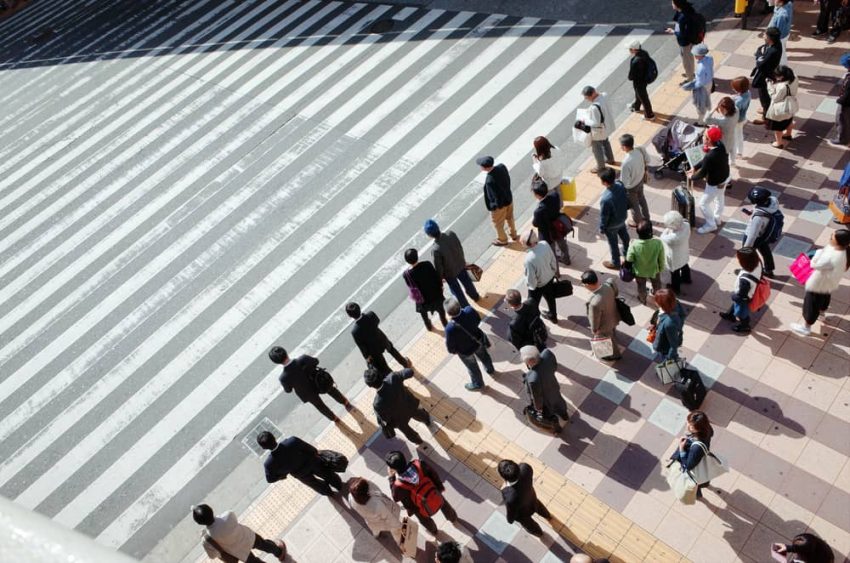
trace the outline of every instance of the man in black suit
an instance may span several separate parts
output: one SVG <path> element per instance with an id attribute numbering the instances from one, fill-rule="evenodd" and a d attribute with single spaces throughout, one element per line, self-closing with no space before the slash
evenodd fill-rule
<path id="1" fill-rule="evenodd" d="M 268 483 L 276 482 L 284 479 L 291 475 L 323 496 L 330 496 L 334 494 L 332 487 L 340 491 L 343 485 L 340 476 L 327 466 L 319 456 L 316 448 L 297 437 L 290 437 L 279 443 L 269 431 L 263 431 L 258 434 L 257 441 L 262 448 L 270 452 L 264 461 L 265 478 Z"/>
<path id="2" fill-rule="evenodd" d="M 529 297 L 523 301 L 520 292 L 515 289 L 509 289 L 506 293 L 505 302 L 517 314 L 509 323 L 509 339 L 513 346 L 518 350 L 527 345 L 535 345 L 542 351 L 545 347 L 548 332 L 541 319 L 539 305 L 536 299 Z"/>
<path id="3" fill-rule="evenodd" d="M 419 399 L 404 387 L 404 381 L 412 377 L 414 373 L 412 369 L 407 368 L 385 376 L 374 368 L 368 368 L 364 375 L 365 382 L 368 386 L 377 390 L 373 405 L 380 427 L 386 437 L 393 437 L 395 429 L 400 430 L 409 440 L 418 445 L 423 442 L 421 436 L 410 427 L 410 420 L 415 419 L 427 425 L 431 424 L 431 417 L 424 409 L 419 406 Z"/>
<path id="4" fill-rule="evenodd" d="M 484 199 L 485 207 L 489 211 L 498 237 L 491 243 L 496 246 L 504 246 L 508 244 L 508 237 L 503 224 L 507 223 L 512 240 L 518 241 L 519 237 L 515 226 L 510 177 L 507 167 L 503 164 L 495 164 L 493 156 L 482 156 L 477 159 L 476 163 L 486 175 L 484 185 Z"/>
<path id="5" fill-rule="evenodd" d="M 551 514 L 537 498 L 533 485 L 533 468 L 525 463 L 518 464 L 511 460 L 501 460 L 497 466 L 500 476 L 505 480 L 506 484 L 502 489 L 502 496 L 506 506 L 506 518 L 509 523 L 518 522 L 530 533 L 539 537 L 543 535 L 543 531 L 540 526 L 532 517 L 536 513 L 547 519 L 551 519 Z"/>
<path id="6" fill-rule="evenodd" d="M 383 355 L 385 351 L 390 353 L 397 362 L 407 369 L 412 365 L 409 359 L 402 356 L 379 327 L 380 321 L 377 315 L 372 310 L 362 314 L 360 307 L 357 303 L 352 302 L 347 304 L 345 309 L 348 316 L 355 320 L 351 333 L 357 346 L 367 363 L 376 368 L 382 374 L 387 376 L 391 371 Z"/>
<path id="7" fill-rule="evenodd" d="M 569 249 L 565 238 L 559 238 L 552 224 L 561 215 L 561 204 L 558 190 L 550 190 L 546 183 L 541 179 L 533 179 L 532 184 L 532 193 L 538 204 L 534 210 L 532 224 L 537 228 L 539 240 L 547 242 L 555 253 L 559 262 L 565 265 L 571 265 Z"/>
<path id="8" fill-rule="evenodd" d="M 348 409 L 351 405 L 347 398 L 341 393 L 328 373 L 323 371 L 317 378 L 317 371 L 320 360 L 305 354 L 291 360 L 284 348 L 277 346 L 270 350 L 269 357 L 273 363 L 283 365 L 283 371 L 279 378 L 280 383 L 287 394 L 294 391 L 297 397 L 304 403 L 310 403 L 326 417 L 335 422 L 340 422 L 338 418 L 323 401 L 319 394 L 327 394 Z"/>

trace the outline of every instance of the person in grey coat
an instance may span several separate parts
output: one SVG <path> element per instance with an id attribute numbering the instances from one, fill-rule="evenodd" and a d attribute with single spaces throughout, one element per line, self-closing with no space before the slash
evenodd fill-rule
<path id="1" fill-rule="evenodd" d="M 613 355 L 601 359 L 607 361 L 613 361 L 621 358 L 621 352 L 617 340 L 615 330 L 620 321 L 620 317 L 616 302 L 618 291 L 614 278 L 610 278 L 602 283 L 594 270 L 586 270 L 581 277 L 581 284 L 592 293 L 587 304 L 587 314 L 591 333 L 594 338 L 611 338 L 613 345 Z"/>
<path id="2" fill-rule="evenodd" d="M 441 232 L 439 225 L 431 218 L 424 223 L 424 233 L 434 240 L 432 251 L 433 264 L 439 276 L 446 281 L 450 291 L 463 308 L 469 305 L 466 294 L 476 302 L 481 299 L 466 269 L 466 263 L 463 249 L 461 243 L 456 234 L 451 231 Z"/>
<path id="3" fill-rule="evenodd" d="M 410 427 L 410 420 L 414 419 L 427 425 L 431 424 L 431 417 L 420 405 L 419 399 L 405 387 L 404 382 L 414 376 L 414 371 L 408 368 L 385 375 L 374 368 L 368 368 L 363 376 L 366 384 L 377 391 L 372 404 L 380 427 L 386 437 L 393 437 L 397 428 L 412 442 L 418 445 L 423 442 L 421 436 Z"/>
<path id="4" fill-rule="evenodd" d="M 557 368 L 557 361 L 551 349 L 546 349 L 541 352 L 534 346 L 523 346 L 520 351 L 520 355 L 528 370 L 523 377 L 530 403 L 529 407 L 542 414 L 542 419 L 551 419 L 556 416 L 564 421 L 568 421 L 567 404 L 561 393 L 559 384 L 555 376 Z M 560 431 L 560 427 L 556 424 L 555 429 L 556 433 Z"/>

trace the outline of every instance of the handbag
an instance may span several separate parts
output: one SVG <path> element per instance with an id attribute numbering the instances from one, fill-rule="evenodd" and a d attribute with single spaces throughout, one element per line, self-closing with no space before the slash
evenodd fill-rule
<path id="1" fill-rule="evenodd" d="M 418 523 L 414 519 L 404 515 L 402 519 L 401 533 L 399 539 L 399 546 L 403 555 L 415 559 L 417 555 Z"/>
<path id="2" fill-rule="evenodd" d="M 406 284 L 408 288 L 409 296 L 413 302 L 417 304 L 421 304 L 425 301 L 421 291 L 414 283 L 410 274 L 410 270 L 405 270 L 403 274 L 404 279 Z"/>
<path id="3" fill-rule="evenodd" d="M 335 386 L 334 381 L 330 373 L 325 368 L 317 367 L 312 374 L 312 379 L 316 390 L 320 393 L 327 393 Z"/>
<path id="4" fill-rule="evenodd" d="M 595 337 L 591 339 L 591 347 L 593 355 L 599 359 L 603 359 L 614 355 L 613 341 L 611 337 Z"/>
<path id="5" fill-rule="evenodd" d="M 556 240 L 561 240 L 566 238 L 569 234 L 574 233 L 574 224 L 571 218 L 564 213 L 560 213 L 557 218 L 552 221 L 551 226 L 552 231 Z"/>
<path id="6" fill-rule="evenodd" d="M 479 282 L 483 275 L 483 269 L 479 266 L 473 263 L 474 264 L 466 264 L 465 268 L 473 279 L 474 281 Z"/>
<path id="7" fill-rule="evenodd" d="M 790 87 L 786 84 L 787 93 L 783 99 L 776 102 L 772 101 L 765 114 L 765 118 L 774 121 L 782 121 L 793 117 L 797 112 L 799 108 L 795 97 L 791 96 Z"/>
<path id="8" fill-rule="evenodd" d="M 568 280 L 556 280 L 553 282 L 553 288 L 552 290 L 555 298 L 560 298 L 570 296 L 573 294 L 573 288 L 572 283 Z"/>
<path id="9" fill-rule="evenodd" d="M 635 277 L 631 264 L 627 262 L 623 262 L 620 268 L 619 275 L 622 282 L 629 283 L 633 281 Z"/>
<path id="10" fill-rule="evenodd" d="M 700 461 L 691 471 L 693 477 L 697 484 L 705 484 L 729 471 L 728 463 L 724 460 L 712 453 L 704 443 L 694 440 L 691 444 L 695 444 L 702 448 L 704 453 L 703 457 Z"/>
<path id="11" fill-rule="evenodd" d="M 805 284 L 814 271 L 811 265 L 811 262 L 807 254 L 801 253 L 793 263 L 789 267 L 790 272 L 799 283 L 805 285 Z"/>
<path id="12" fill-rule="evenodd" d="M 343 473 L 347 469 L 349 462 L 348 458 L 344 454 L 331 450 L 319 450 L 318 455 L 324 466 L 334 472 L 339 473 Z"/>
<path id="13" fill-rule="evenodd" d="M 577 188 L 576 183 L 574 178 L 567 179 L 562 179 L 561 183 L 559 187 L 562 201 L 576 201 L 577 197 Z"/>
<path id="14" fill-rule="evenodd" d="M 696 501 L 697 484 L 690 471 L 684 471 L 679 460 L 671 460 L 667 465 L 666 480 L 677 499 L 685 505 L 693 505 Z"/>
<path id="15" fill-rule="evenodd" d="M 655 365 L 656 374 L 660 382 L 665 385 L 673 383 L 680 380 L 681 371 L 684 367 L 684 360 L 680 359 L 669 359 Z"/>

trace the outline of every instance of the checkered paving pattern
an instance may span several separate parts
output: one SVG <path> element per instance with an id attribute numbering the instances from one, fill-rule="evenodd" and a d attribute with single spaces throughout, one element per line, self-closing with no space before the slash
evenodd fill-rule
<path id="1" fill-rule="evenodd" d="M 804 290 L 785 272 L 798 253 L 826 243 L 834 226 L 826 209 L 847 154 L 822 142 L 832 128 L 838 57 L 843 51 L 805 37 L 814 19 L 809 4 L 798 8 L 789 63 L 802 78 L 796 137 L 785 152 L 770 148 L 767 130 L 748 124 L 745 130 L 746 148 L 728 195 L 724 231 L 691 237 L 691 266 L 695 277 L 682 299 L 691 311 L 686 322 L 683 354 L 711 389 L 703 407 L 715 427 L 714 450 L 727 458 L 733 470 L 715 481 L 704 502 L 685 507 L 675 502 L 660 472 L 660 460 L 669 454 L 683 429 L 686 411 L 672 391 L 656 380 L 644 332 L 652 310 L 637 305 L 635 287 L 620 285 L 638 320 L 636 327 L 621 326 L 620 341 L 628 346 L 621 361 L 611 367 L 591 357 L 584 306 L 588 294 L 576 284 L 576 296 L 558 301 L 560 325 L 552 330 L 562 390 L 570 405 L 571 422 L 559 438 L 525 425 L 518 353 L 503 339 L 509 318 L 498 298 L 521 278 L 521 249 L 507 246 L 488 267 L 480 288 L 487 296 L 481 308 L 493 340 L 497 374 L 480 394 L 464 391 L 465 370 L 457 359 L 446 357 L 440 334 L 424 333 L 407 349 L 420 374 L 411 386 L 438 422 L 417 454 L 433 462 L 447 478 L 447 497 L 459 512 L 460 522 L 454 526 L 437 517 L 442 539 L 451 537 L 469 547 L 476 561 L 566 561 L 578 549 L 616 561 L 762 562 L 768 559 L 769 545 L 809 529 L 830 542 L 840 562 L 850 554 L 850 280 L 845 279 L 815 336 L 803 339 L 787 331 L 787 323 L 798 320 Z M 341 504 L 321 499 L 290 480 L 273 486 L 242 518 L 263 535 L 283 536 L 298 561 L 398 561 L 398 551 L 385 538 L 375 539 Z M 786 234 L 775 249 L 779 278 L 773 282 L 769 308 L 755 317 L 752 335 L 737 335 L 716 314 L 727 307 L 734 280 L 732 257 L 745 221 L 739 210 L 747 190 L 757 182 L 779 193 L 786 216 Z M 392 449 L 410 450 L 404 441 L 375 437 L 370 390 L 355 400 L 358 409 L 344 417 L 344 426 L 327 430 L 319 443 L 352 456 L 350 471 L 384 485 L 383 454 Z M 538 493 L 555 516 L 542 541 L 505 521 L 499 504 L 497 462 L 501 457 L 524 461 L 534 466 Z M 579 237 L 567 275 L 574 279 L 587 267 L 599 268 L 608 246 L 593 235 L 596 218 L 592 204 L 600 194 L 595 178 L 584 172 L 578 179 L 580 204 L 568 210 L 579 219 Z M 730 78 L 749 74 L 753 53 L 762 40 L 728 22 L 712 33 L 719 92 L 727 92 Z M 656 114 L 694 118 L 692 107 L 672 80 L 653 93 Z M 647 196 L 656 221 L 669 207 L 669 191 L 677 180 L 651 181 Z M 631 117 L 622 128 L 646 143 L 659 126 Z M 420 561 L 432 561 L 434 546 L 420 533 Z"/>

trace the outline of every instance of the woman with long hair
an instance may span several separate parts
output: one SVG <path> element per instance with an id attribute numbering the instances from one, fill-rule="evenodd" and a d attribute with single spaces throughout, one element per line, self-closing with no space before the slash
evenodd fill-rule
<path id="1" fill-rule="evenodd" d="M 677 450 L 672 454 L 670 459 L 680 461 L 683 471 L 691 471 L 700 463 L 707 451 L 710 451 L 710 445 L 714 432 L 708 417 L 703 411 L 696 410 L 690 412 L 687 417 L 687 435 L 679 438 Z M 697 498 L 702 498 L 701 489 L 709 486 L 710 482 L 697 485 Z"/>
<path id="2" fill-rule="evenodd" d="M 374 537 L 378 537 L 381 532 L 389 532 L 397 543 L 400 537 L 402 527 L 401 516 L 401 510 L 398 504 L 381 492 L 379 488 L 368 480 L 358 477 L 353 477 L 347 481 L 348 491 L 348 501 L 353 510 L 363 517 Z"/>
<path id="3" fill-rule="evenodd" d="M 830 305 L 831 295 L 839 287 L 842 277 L 850 267 L 850 230 L 842 229 L 833 232 L 829 244 L 815 253 L 811 260 L 812 273 L 805 285 L 805 294 L 802 307 L 803 323 L 792 323 L 791 328 L 794 332 L 803 336 L 809 336 L 812 332 L 811 328 L 815 323 L 820 315 L 824 313 Z"/>
<path id="4" fill-rule="evenodd" d="M 555 191 L 558 193 L 559 203 L 563 206 L 559 187 L 563 177 L 565 165 L 562 151 L 557 147 L 551 144 L 549 140 L 543 136 L 539 136 L 534 139 L 533 143 L 534 151 L 532 155 L 534 171 L 546 184 L 550 191 Z"/>
<path id="5" fill-rule="evenodd" d="M 799 108 L 797 100 L 798 82 L 793 71 L 789 67 L 781 65 L 777 67 L 773 77 L 767 79 L 767 89 L 770 96 L 770 105 L 765 114 L 767 128 L 774 132 L 775 140 L 772 144 L 773 147 L 783 149 L 787 145 L 783 141 L 792 140 L 793 118 Z"/>

